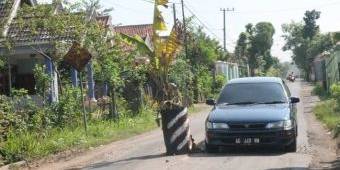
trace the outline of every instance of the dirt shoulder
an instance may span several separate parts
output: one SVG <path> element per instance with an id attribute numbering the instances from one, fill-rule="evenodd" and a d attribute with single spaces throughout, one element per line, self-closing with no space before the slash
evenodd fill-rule
<path id="1" fill-rule="evenodd" d="M 55 154 L 49 156 L 42 159 L 27 163 L 22 163 L 19 165 L 11 165 L 0 167 L 0 170 L 15 169 L 33 169 L 37 170 L 42 169 L 54 170 L 59 169 L 68 169 L 70 166 L 73 169 L 77 169 L 85 165 L 90 164 L 99 160 L 104 160 L 109 158 L 113 156 L 119 149 L 119 155 L 125 155 L 124 151 L 128 151 L 132 149 L 131 146 L 136 146 L 140 143 L 147 141 L 151 141 L 156 136 L 162 136 L 161 131 L 157 128 L 148 132 L 125 139 L 119 141 L 113 142 L 109 144 L 82 150 L 73 149 Z M 192 118 L 200 114 L 198 113 L 210 111 L 210 107 L 204 104 L 196 104 L 195 107 L 194 112 L 198 112 L 190 115 Z M 125 144 L 129 143 L 129 145 Z"/>
<path id="2" fill-rule="evenodd" d="M 314 106 L 320 101 L 318 97 L 312 95 L 313 86 L 309 83 L 303 82 L 302 94 L 303 98 L 302 100 L 304 108 L 304 115 L 307 122 L 307 126 L 308 140 L 311 146 L 312 150 L 312 162 L 310 166 L 311 169 L 336 169 L 340 168 L 340 160 L 337 142 L 337 140 L 332 137 L 334 135 L 319 121 L 318 121 L 312 111 Z"/>

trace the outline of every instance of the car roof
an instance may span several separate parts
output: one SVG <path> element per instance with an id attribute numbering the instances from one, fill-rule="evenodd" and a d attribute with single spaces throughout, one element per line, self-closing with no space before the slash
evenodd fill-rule
<path id="1" fill-rule="evenodd" d="M 241 78 L 233 79 L 228 82 L 228 84 L 245 83 L 280 83 L 280 84 L 282 83 L 282 79 L 277 77 L 244 77 L 246 78 Z"/>

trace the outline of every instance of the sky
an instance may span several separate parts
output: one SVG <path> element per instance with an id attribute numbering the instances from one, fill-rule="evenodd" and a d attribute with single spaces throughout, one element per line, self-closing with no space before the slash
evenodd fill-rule
<path id="1" fill-rule="evenodd" d="M 233 52 L 237 40 L 240 33 L 245 31 L 245 25 L 249 23 L 255 24 L 263 21 L 270 22 L 274 25 L 276 32 L 274 36 L 274 43 L 272 49 L 272 55 L 277 57 L 282 61 L 291 61 L 291 53 L 282 51 L 282 47 L 285 43 L 282 34 L 281 25 L 293 21 L 302 21 L 305 11 L 315 9 L 321 12 L 321 18 L 317 21 L 320 26 L 321 32 L 329 32 L 340 31 L 340 0 L 184 0 L 185 8 L 185 14 L 187 17 L 192 16 L 196 16 L 194 22 L 198 25 L 204 26 L 206 33 L 220 41 L 221 45 L 223 44 L 223 17 L 221 9 L 224 8 L 235 9 L 226 13 L 226 38 L 228 51 Z M 109 8 L 113 7 L 115 9 L 111 12 L 112 18 L 113 25 L 124 25 L 147 24 L 152 23 L 153 17 L 153 5 L 150 0 L 101 0 L 103 8 Z M 173 22 L 173 8 L 162 9 L 165 19 L 168 24 L 170 29 Z M 177 17 L 181 20 L 182 16 L 180 0 L 171 0 L 169 1 L 176 4 Z M 52 0 L 37 0 L 40 2 L 47 2 Z"/>

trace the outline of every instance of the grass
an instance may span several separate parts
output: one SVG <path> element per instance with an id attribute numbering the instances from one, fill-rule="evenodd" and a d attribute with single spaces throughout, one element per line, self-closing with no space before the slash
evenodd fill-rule
<path id="1" fill-rule="evenodd" d="M 83 126 L 75 127 L 70 127 L 62 129 L 53 129 L 42 135 L 32 132 L 28 132 L 20 134 L 12 134 L 8 137 L 7 141 L 0 146 L 0 151 L 5 155 L 5 160 L 9 163 L 21 160 L 29 160 L 38 159 L 48 155 L 53 154 L 70 149 L 82 149 L 92 147 L 127 138 L 156 128 L 156 124 L 154 118 L 154 114 L 150 112 L 146 112 L 136 117 L 122 117 L 119 122 L 108 121 L 94 121 L 89 123 L 87 136 L 85 135 Z"/>
<path id="2" fill-rule="evenodd" d="M 339 135 L 340 129 L 340 113 L 338 109 L 337 111 L 337 104 L 336 100 L 332 99 L 328 99 L 328 100 L 323 101 L 314 107 L 314 110 L 313 110 L 317 118 L 323 122 L 327 127 L 335 132 L 335 137 Z"/>
<path id="3" fill-rule="evenodd" d="M 85 149 L 109 143 L 115 141 L 125 139 L 154 129 L 158 126 L 155 122 L 155 113 L 151 110 L 147 110 L 135 117 L 121 117 L 119 121 L 115 122 L 110 120 L 93 121 L 89 122 L 87 136 L 82 125 L 75 127 L 68 127 L 61 129 L 57 128 L 48 130 L 42 133 L 38 133 L 35 131 L 16 134 L 13 133 L 9 135 L 6 142 L 0 144 L 0 155 L 4 155 L 4 162 L 1 164 L 7 164 L 22 160 L 32 161 L 49 155 L 72 149 L 73 150 Z M 192 114 L 199 112 L 202 108 L 193 106 L 189 108 L 189 113 Z"/>

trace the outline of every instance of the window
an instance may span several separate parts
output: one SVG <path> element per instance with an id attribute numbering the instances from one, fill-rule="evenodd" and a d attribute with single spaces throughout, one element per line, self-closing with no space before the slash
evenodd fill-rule
<path id="1" fill-rule="evenodd" d="M 283 88 L 281 84 L 277 83 L 236 83 L 234 84 L 230 84 L 228 85 L 223 89 L 217 102 L 217 104 L 224 104 L 243 103 L 247 102 L 254 103 L 259 103 L 280 102 L 287 102 L 287 98 Z"/>

